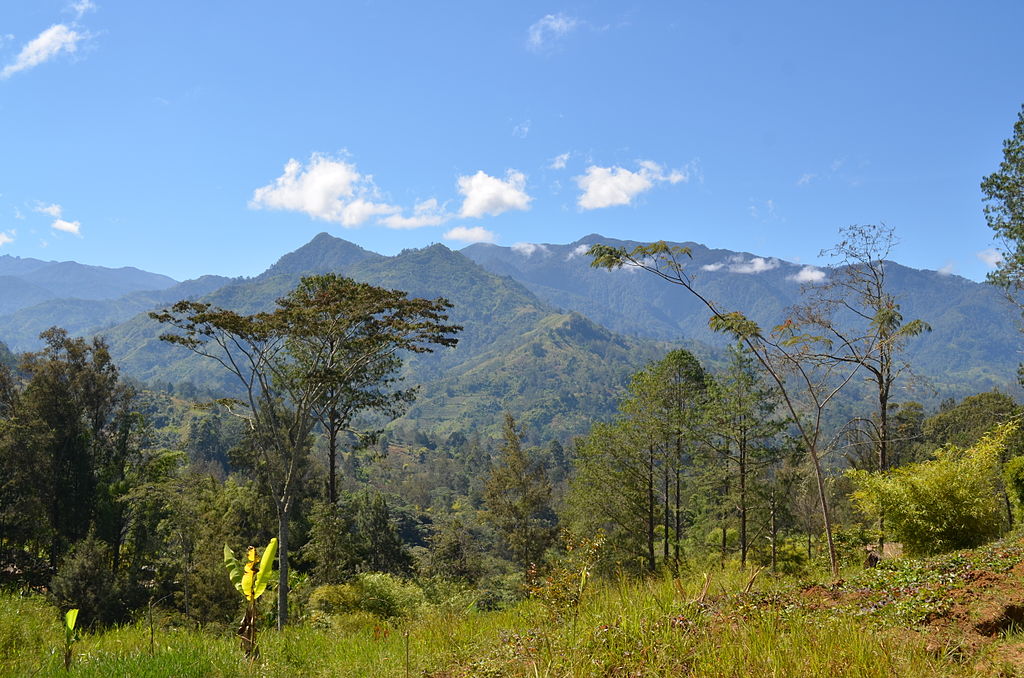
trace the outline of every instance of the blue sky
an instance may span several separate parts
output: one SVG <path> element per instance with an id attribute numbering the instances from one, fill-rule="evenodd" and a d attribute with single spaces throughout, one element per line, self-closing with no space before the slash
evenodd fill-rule
<path id="1" fill-rule="evenodd" d="M 620 238 L 685 240 L 811 264 L 841 226 L 882 221 L 895 228 L 901 242 L 893 257 L 905 264 L 983 279 L 993 243 L 982 214 L 979 180 L 996 168 L 1024 97 L 1024 52 L 1020 51 L 1021 2 L 681 2 L 609 3 L 308 1 L 182 2 L 5 0 L 0 6 L 0 254 L 141 268 L 183 279 L 204 274 L 253 275 L 324 230 L 386 255 L 440 241 L 456 250 L 471 241 L 568 243 L 592 232 Z"/>

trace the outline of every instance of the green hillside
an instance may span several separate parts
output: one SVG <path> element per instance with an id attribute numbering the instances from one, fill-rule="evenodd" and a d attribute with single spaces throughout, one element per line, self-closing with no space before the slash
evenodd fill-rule
<path id="1" fill-rule="evenodd" d="M 212 304 L 248 313 L 272 307 L 274 301 L 292 289 L 303 275 L 333 271 L 376 285 L 406 291 L 413 297 L 447 297 L 453 305 L 451 321 L 463 327 L 457 348 L 409 357 L 403 374 L 409 383 L 422 385 L 421 397 L 406 418 L 426 427 L 444 431 L 473 428 L 500 430 L 501 413 L 506 411 L 557 437 L 585 431 L 592 419 L 610 414 L 629 375 L 648 361 L 658 358 L 665 348 L 655 342 L 616 335 L 577 314 L 559 314 L 515 281 L 485 271 L 464 256 L 441 245 L 405 251 L 394 257 L 375 255 L 323 233 L 307 245 L 283 257 L 277 264 L 255 278 L 235 281 L 203 297 Z M 157 339 L 163 328 L 142 313 L 104 332 L 119 367 L 126 374 L 148 382 L 188 382 L 217 391 L 230 391 L 235 386 L 209 362 Z"/>
<path id="2" fill-rule="evenodd" d="M 589 245 L 600 243 L 630 248 L 640 243 L 592 234 L 566 245 L 536 245 L 532 250 L 477 244 L 461 251 L 489 271 L 516 279 L 543 300 L 559 308 L 579 312 L 614 331 L 635 336 L 671 340 L 685 338 L 720 346 L 724 340 L 707 329 L 708 310 L 690 294 L 645 272 L 627 269 L 612 271 L 593 269 L 584 253 Z M 1020 339 L 1016 316 L 996 289 L 955 276 L 932 271 L 912 269 L 886 261 L 887 283 L 899 301 L 904 317 L 924 319 L 934 330 L 908 342 L 905 356 L 942 396 L 960 397 L 995 387 L 1015 391 Z M 776 326 L 786 318 L 786 310 L 801 301 L 801 283 L 795 278 L 804 267 L 780 260 L 759 258 L 749 253 L 711 249 L 695 243 L 677 243 L 691 248 L 693 257 L 685 262 L 702 294 L 729 310 L 742 310 L 764 327 Z"/>

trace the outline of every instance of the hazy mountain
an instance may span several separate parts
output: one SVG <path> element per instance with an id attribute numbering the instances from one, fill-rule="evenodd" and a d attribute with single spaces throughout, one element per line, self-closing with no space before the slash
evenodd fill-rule
<path id="1" fill-rule="evenodd" d="M 70 261 L 58 262 L 2 255 L 0 259 L 0 288 L 3 292 L 0 304 L 0 313 L 10 313 L 48 299 L 71 298 L 92 300 L 101 299 L 114 299 L 129 293 L 144 290 L 163 290 L 178 283 L 168 276 L 143 271 L 133 267 L 111 268 L 85 265 Z"/>
<path id="2" fill-rule="evenodd" d="M 55 325 L 61 326 L 73 335 L 91 335 L 99 333 L 131 318 L 137 314 L 183 299 L 197 298 L 224 286 L 231 279 L 209 275 L 183 282 L 162 290 L 134 292 L 116 299 L 93 300 L 87 299 L 52 299 L 0 316 L 0 338 L 17 352 L 35 350 L 41 347 L 39 333 Z"/>
<path id="3" fill-rule="evenodd" d="M 460 251 L 489 271 L 514 278 L 543 300 L 562 309 L 576 311 L 613 330 L 642 337 L 677 340 L 683 337 L 719 345 L 724 341 L 707 328 L 708 311 L 695 297 L 651 274 L 631 268 L 612 271 L 593 269 L 584 253 L 589 245 L 600 243 L 630 248 L 639 243 L 591 235 L 566 245 L 543 244 L 508 247 L 477 243 Z M 900 303 L 905 319 L 919 318 L 931 324 L 933 331 L 908 342 L 906 355 L 919 373 L 927 376 L 934 386 L 959 396 L 996 387 L 1015 390 L 1020 336 L 1015 315 L 995 288 L 956 276 L 908 268 L 893 262 L 886 262 L 887 282 Z M 677 243 L 691 248 L 692 258 L 684 262 L 695 278 L 695 287 L 726 310 L 742 310 L 764 327 L 771 327 L 785 320 L 787 309 L 800 302 L 802 284 L 817 269 L 743 252 L 711 249 L 697 243 Z"/>

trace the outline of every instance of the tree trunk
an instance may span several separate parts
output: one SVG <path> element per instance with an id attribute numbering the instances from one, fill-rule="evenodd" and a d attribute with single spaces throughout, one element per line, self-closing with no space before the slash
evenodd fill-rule
<path id="1" fill-rule="evenodd" d="M 771 569 L 773 573 L 777 571 L 777 541 L 776 502 L 775 489 L 773 486 L 770 496 L 770 533 L 771 555 Z"/>
<path id="2" fill-rule="evenodd" d="M 329 464 L 328 495 L 329 503 L 332 505 L 336 504 L 337 499 L 336 486 L 336 472 L 337 442 L 338 428 L 336 422 L 334 413 L 332 411 L 328 424 L 328 454 Z"/>
<path id="3" fill-rule="evenodd" d="M 278 516 L 279 520 L 278 539 L 278 572 L 279 576 L 278 583 L 278 617 L 277 626 L 278 630 L 283 630 L 288 621 L 288 574 L 289 570 L 288 561 L 288 550 L 289 522 L 291 506 L 291 496 L 278 502 Z"/>
<path id="4" fill-rule="evenodd" d="M 663 526 L 664 530 L 663 541 L 663 565 L 667 567 L 669 559 L 669 541 L 670 517 L 669 474 L 668 464 L 666 462 L 663 472 Z"/>
<path id="5" fill-rule="evenodd" d="M 654 542 L 655 520 L 656 520 L 655 507 L 654 472 L 654 452 L 653 448 L 649 448 L 648 487 L 648 510 L 647 533 L 648 561 L 648 570 L 653 573 L 656 569 L 656 558 Z"/>
<path id="6" fill-rule="evenodd" d="M 746 440 L 741 440 L 739 447 L 739 455 L 738 459 L 739 465 L 740 532 L 739 536 L 740 548 L 740 565 L 741 569 L 745 568 L 747 556 L 747 513 L 746 490 Z"/>
<path id="7" fill-rule="evenodd" d="M 681 523 L 681 507 L 680 500 L 681 486 L 680 471 L 677 467 L 675 471 L 675 507 L 674 526 L 675 530 L 674 541 L 674 558 L 677 575 L 680 567 L 680 545 Z"/>

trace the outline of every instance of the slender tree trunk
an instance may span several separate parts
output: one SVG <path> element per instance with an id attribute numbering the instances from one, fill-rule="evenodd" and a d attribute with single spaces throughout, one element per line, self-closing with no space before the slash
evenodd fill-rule
<path id="1" fill-rule="evenodd" d="M 675 505 L 674 526 L 675 530 L 674 541 L 674 557 L 676 572 L 678 573 L 680 566 L 680 545 L 681 523 L 681 505 L 680 501 L 681 485 L 681 471 L 676 467 L 675 474 Z"/>
<path id="2" fill-rule="evenodd" d="M 817 448 L 813 446 L 809 451 L 813 463 L 824 525 L 827 540 L 827 544 L 833 578 L 839 578 L 839 565 L 833 537 L 831 518 L 822 469 Z M 810 535 L 808 535 L 809 543 L 810 545 Z"/>
<path id="3" fill-rule="evenodd" d="M 771 569 L 773 573 L 777 571 L 777 526 L 776 513 L 777 509 L 776 502 L 775 488 L 773 487 L 770 494 L 770 532 L 771 554 Z"/>
<path id="4" fill-rule="evenodd" d="M 656 518 L 655 509 L 654 468 L 655 468 L 653 448 L 649 448 L 648 485 L 648 510 L 647 533 L 648 563 L 648 570 L 653 573 L 656 569 L 656 558 L 654 542 L 654 535 Z"/>
<path id="5" fill-rule="evenodd" d="M 332 505 L 336 504 L 337 499 L 336 484 L 336 468 L 338 428 L 334 414 L 332 411 L 328 424 L 328 454 L 329 464 L 328 495 L 329 503 Z"/>
<path id="6" fill-rule="evenodd" d="M 884 473 L 888 468 L 888 441 L 889 437 L 888 426 L 888 411 L 889 389 L 884 378 L 879 381 L 878 397 L 879 401 L 879 418 L 880 424 L 878 452 L 878 464 L 880 473 Z M 878 554 L 880 558 L 884 551 L 885 539 L 884 513 L 880 511 L 878 521 Z"/>
<path id="7" fill-rule="evenodd" d="M 669 540 L 670 518 L 669 472 L 668 465 L 666 462 L 663 471 L 663 526 L 664 530 L 663 549 L 663 565 L 667 567 L 669 560 Z"/>
<path id="8" fill-rule="evenodd" d="M 278 516 L 279 520 L 278 537 L 278 572 L 279 576 L 278 583 L 278 614 L 277 627 L 281 631 L 288 623 L 288 575 L 289 571 L 288 554 L 289 522 L 292 497 L 286 497 L 278 502 Z"/>
<path id="9" fill-rule="evenodd" d="M 746 489 L 746 441 L 741 439 L 739 447 L 739 452 L 738 463 L 739 467 L 740 531 L 739 537 L 740 541 L 740 563 L 741 569 L 745 568 L 747 556 L 747 512 Z"/>

